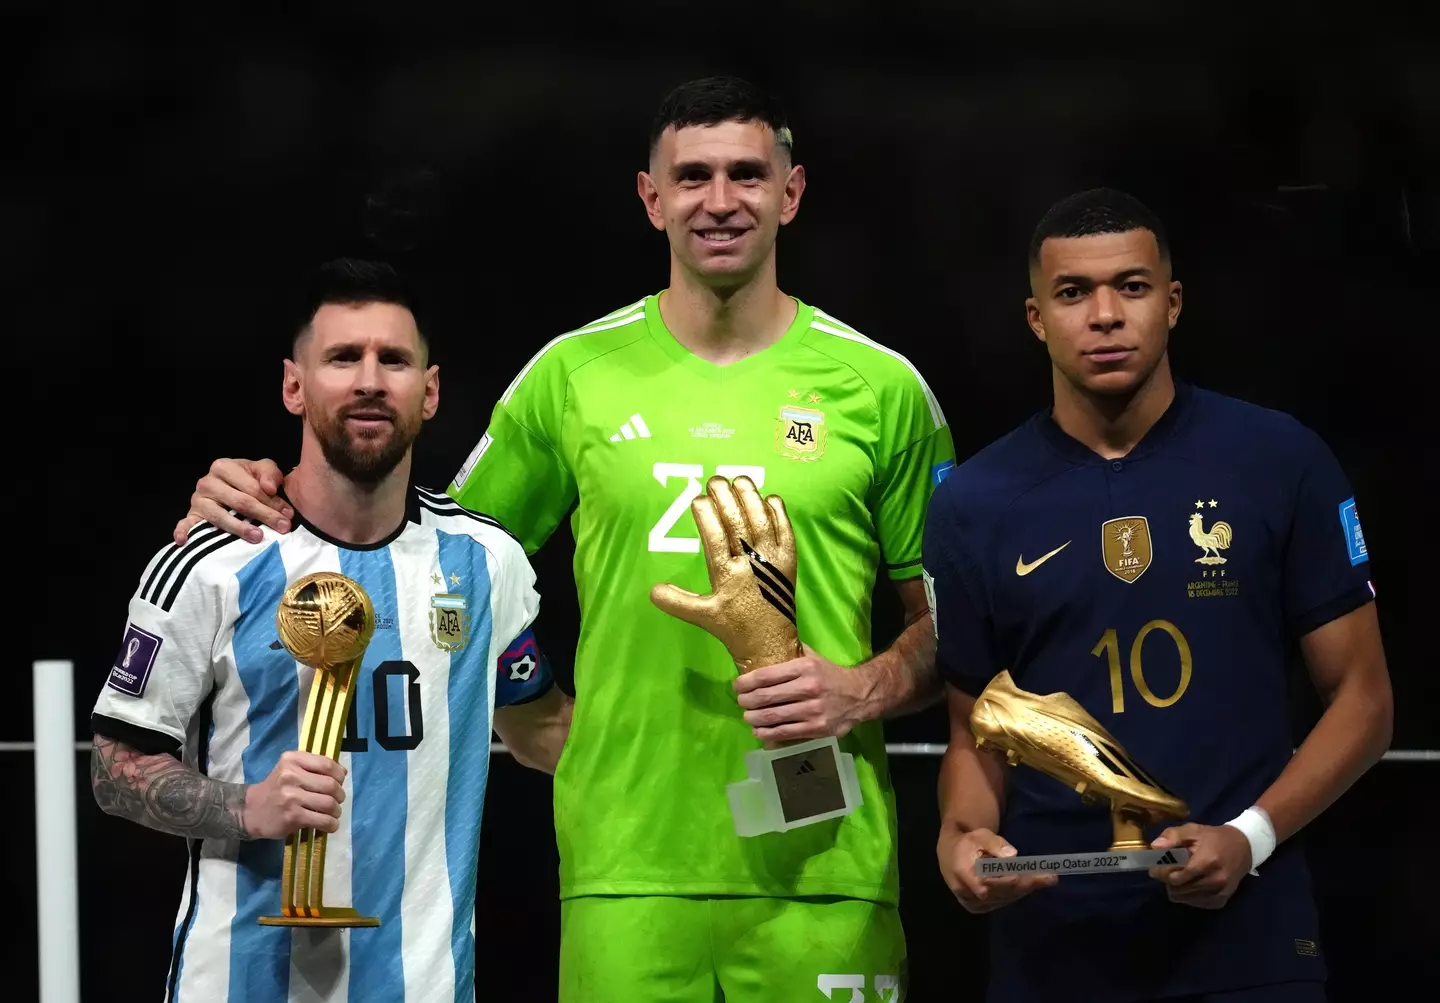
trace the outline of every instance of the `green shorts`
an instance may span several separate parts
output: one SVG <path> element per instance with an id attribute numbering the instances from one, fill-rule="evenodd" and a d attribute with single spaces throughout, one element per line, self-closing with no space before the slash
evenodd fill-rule
<path id="1" fill-rule="evenodd" d="M 897 908 L 852 898 L 786 899 L 747 897 L 588 896 L 562 900 L 559 1003 L 791 1003 L 828 998 L 839 1003 L 901 1003 L 906 997 L 907 977 L 905 939 Z"/>

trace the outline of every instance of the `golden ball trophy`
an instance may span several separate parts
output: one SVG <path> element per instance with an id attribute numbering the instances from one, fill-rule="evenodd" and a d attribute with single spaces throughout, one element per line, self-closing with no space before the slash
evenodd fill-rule
<path id="1" fill-rule="evenodd" d="M 969 722 L 977 747 L 1003 750 L 1008 766 L 1027 765 L 1074 789 L 1086 804 L 1109 804 L 1113 838 L 1107 851 L 1009 857 L 981 857 L 976 863 L 976 873 L 985 878 L 1020 873 L 1094 874 L 1145 871 L 1156 865 L 1183 864 L 1190 858 L 1188 849 L 1152 849 L 1144 836 L 1145 826 L 1188 817 L 1189 806 L 1144 771 L 1104 727 L 1067 693 L 1037 694 L 1017 688 L 1008 671 L 1002 671 L 988 684 L 975 703 Z"/>
<path id="2" fill-rule="evenodd" d="M 762 498 L 752 479 L 742 475 L 731 481 L 718 475 L 708 480 L 705 493 L 692 500 L 691 508 L 698 528 L 712 591 L 704 596 L 662 582 L 651 589 L 651 601 L 662 611 L 704 629 L 723 643 L 741 674 L 803 656 L 796 623 L 795 586 L 797 563 L 794 534 L 783 502 L 777 494 Z M 747 778 L 726 787 L 737 834 L 743 837 L 787 830 L 850 814 L 863 803 L 853 755 L 841 752 L 837 738 L 830 737 L 761 748 L 745 754 Z"/>
<path id="3" fill-rule="evenodd" d="M 276 613 L 279 639 L 298 662 L 315 669 L 300 737 L 302 750 L 337 761 L 352 699 L 356 673 L 376 626 L 372 600 L 358 582 L 336 572 L 316 572 L 297 580 L 286 589 Z M 378 917 L 361 916 L 354 908 L 323 905 L 326 832 L 311 828 L 299 830 L 287 838 L 282 874 L 281 915 L 260 917 L 258 922 L 265 926 L 372 927 L 381 925 Z"/>

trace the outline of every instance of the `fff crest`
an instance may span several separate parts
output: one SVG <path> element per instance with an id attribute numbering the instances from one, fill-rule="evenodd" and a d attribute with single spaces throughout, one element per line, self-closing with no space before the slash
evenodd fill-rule
<path id="1" fill-rule="evenodd" d="M 449 652 L 462 651 L 470 639 L 471 618 L 468 612 L 466 598 L 462 595 L 445 593 L 432 595 L 429 623 L 432 640 L 439 649 Z"/>
<path id="2" fill-rule="evenodd" d="M 817 461 L 824 453 L 826 439 L 825 412 L 815 409 L 792 406 L 782 406 L 777 420 L 775 437 L 777 450 L 784 456 L 799 461 Z"/>
<path id="3" fill-rule="evenodd" d="M 1135 582 L 1150 566 L 1153 556 L 1152 543 L 1146 516 L 1129 516 L 1108 520 L 1102 524 L 1102 552 L 1107 571 L 1129 584 Z"/>

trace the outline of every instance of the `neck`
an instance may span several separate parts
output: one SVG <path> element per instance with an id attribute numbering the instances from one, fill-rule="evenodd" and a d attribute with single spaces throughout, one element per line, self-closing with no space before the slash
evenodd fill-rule
<path id="1" fill-rule="evenodd" d="M 1053 369 L 1054 400 L 1053 419 L 1062 431 L 1107 459 L 1123 457 L 1131 451 L 1165 412 L 1174 399 L 1175 390 L 1167 356 L 1162 356 L 1161 361 L 1147 379 L 1131 393 L 1123 395 L 1097 395 L 1075 386 L 1057 369 Z"/>
<path id="2" fill-rule="evenodd" d="M 335 540 L 358 546 L 374 544 L 392 534 L 405 518 L 411 459 L 409 452 L 386 477 L 375 483 L 358 483 L 342 475 L 327 463 L 320 448 L 307 426 L 300 462 L 285 478 L 284 491 L 296 509 L 310 525 Z"/>
<path id="3" fill-rule="evenodd" d="M 686 271 L 672 258 L 670 286 L 660 294 L 659 305 L 663 322 L 678 342 L 695 355 L 716 365 L 728 365 L 761 351 L 780 339 L 793 321 L 798 308 L 793 300 L 779 289 L 776 281 L 775 260 L 772 253 L 757 274 L 738 286 L 718 289 L 705 284 Z"/>

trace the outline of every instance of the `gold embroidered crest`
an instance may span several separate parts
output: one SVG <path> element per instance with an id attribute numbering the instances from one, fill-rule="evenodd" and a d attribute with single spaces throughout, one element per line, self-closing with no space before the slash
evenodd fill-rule
<path id="1" fill-rule="evenodd" d="M 1102 553 L 1106 568 L 1111 574 L 1128 583 L 1136 581 L 1150 566 L 1154 554 L 1146 516 L 1131 516 L 1112 519 L 1102 523 Z"/>

